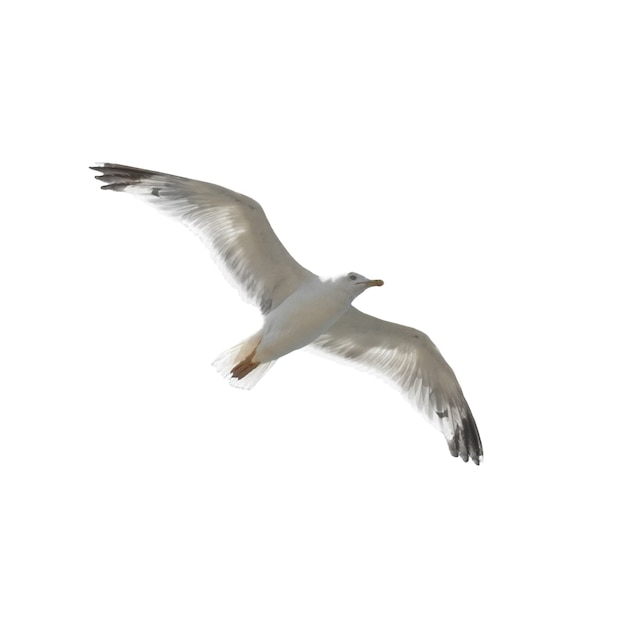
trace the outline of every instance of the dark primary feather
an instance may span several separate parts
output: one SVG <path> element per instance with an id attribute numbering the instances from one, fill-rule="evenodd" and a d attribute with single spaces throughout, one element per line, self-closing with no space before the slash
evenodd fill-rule
<path id="1" fill-rule="evenodd" d="M 143 169 L 111 164 L 104 164 L 101 166 L 93 166 L 89 168 L 103 173 L 95 178 L 106 184 L 100 188 L 104 190 L 125 191 L 128 186 L 139 182 L 144 179 L 147 180 L 152 176 L 160 174 L 157 172 Z"/>

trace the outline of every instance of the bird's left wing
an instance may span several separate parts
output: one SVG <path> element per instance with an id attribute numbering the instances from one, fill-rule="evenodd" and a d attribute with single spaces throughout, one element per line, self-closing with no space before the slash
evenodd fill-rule
<path id="1" fill-rule="evenodd" d="M 445 435 L 451 454 L 462 458 L 466 463 L 470 457 L 478 466 L 483 456 L 482 444 L 475 421 L 455 375 L 437 348 L 427 335 L 412 328 L 389 322 L 363 313 L 353 307 L 328 331 L 310 345 L 370 371 L 393 383 L 415 406 L 421 410 L 432 424 Z"/>
<path id="2" fill-rule="evenodd" d="M 97 178 L 104 183 L 103 189 L 130 192 L 153 204 L 156 208 L 186 225 L 203 240 L 228 279 L 237 287 L 245 298 L 258 306 L 264 314 L 275 308 L 304 282 L 316 276 L 294 260 L 275 234 L 261 206 L 252 199 L 220 186 L 164 173 L 109 163 L 104 163 L 91 168 L 102 173 Z"/>

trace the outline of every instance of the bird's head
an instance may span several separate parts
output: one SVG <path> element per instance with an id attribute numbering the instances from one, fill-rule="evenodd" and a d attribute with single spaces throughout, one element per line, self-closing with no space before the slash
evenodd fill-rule
<path id="1" fill-rule="evenodd" d="M 356 297 L 370 287 L 377 286 L 381 286 L 384 284 L 383 280 L 377 279 L 372 280 L 367 278 L 364 276 L 354 272 L 350 272 L 341 278 L 347 289 Z"/>

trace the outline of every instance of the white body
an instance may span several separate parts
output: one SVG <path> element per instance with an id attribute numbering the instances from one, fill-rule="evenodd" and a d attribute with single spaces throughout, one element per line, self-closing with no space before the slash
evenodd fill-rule
<path id="1" fill-rule="evenodd" d="M 337 320 L 347 312 L 353 299 L 347 291 L 337 289 L 334 281 L 322 281 L 316 277 L 307 282 L 267 315 L 260 333 L 261 339 L 256 350 L 255 360 L 262 363 L 275 360 L 293 351 L 308 345 L 333 326 Z"/>

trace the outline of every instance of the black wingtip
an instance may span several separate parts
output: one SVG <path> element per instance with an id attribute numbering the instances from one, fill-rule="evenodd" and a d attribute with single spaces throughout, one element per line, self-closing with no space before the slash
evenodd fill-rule
<path id="1" fill-rule="evenodd" d="M 112 182 L 109 180 L 111 177 L 106 175 L 107 168 L 110 167 L 110 164 L 104 163 L 99 163 L 88 168 L 101 173 L 101 175 L 94 177 L 102 182 Z M 113 184 L 106 184 L 101 186 L 101 189 L 106 190 L 114 190 L 119 191 L 124 190 Z"/>
<path id="2" fill-rule="evenodd" d="M 452 438 L 448 441 L 448 445 L 450 453 L 453 457 L 459 457 L 466 463 L 471 459 L 475 465 L 480 465 L 483 460 L 483 451 L 481 439 L 474 419 L 468 406 L 466 412 L 461 418 L 461 426 L 457 429 Z"/>
<path id="3" fill-rule="evenodd" d="M 106 184 L 100 187 L 104 190 L 124 191 L 131 185 L 138 183 L 145 177 L 155 173 L 151 171 L 112 163 L 99 163 L 93 166 L 89 166 L 89 168 L 102 174 L 94 178 Z"/>
<path id="4" fill-rule="evenodd" d="M 467 415 L 462 419 L 463 429 L 462 435 L 464 439 L 464 446 L 466 453 L 476 465 L 479 465 L 483 458 L 483 451 L 482 444 L 476 423 L 471 412 L 468 410 Z"/>

